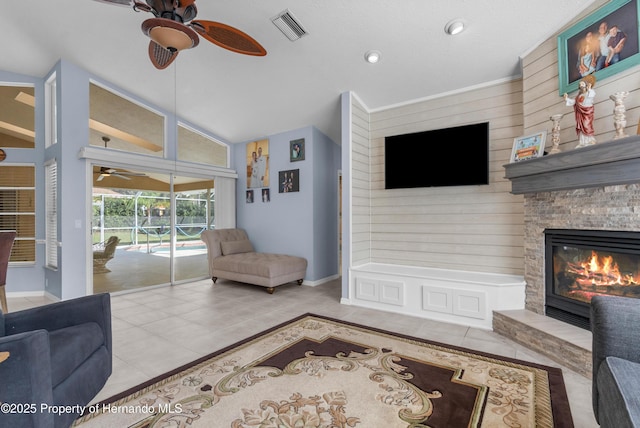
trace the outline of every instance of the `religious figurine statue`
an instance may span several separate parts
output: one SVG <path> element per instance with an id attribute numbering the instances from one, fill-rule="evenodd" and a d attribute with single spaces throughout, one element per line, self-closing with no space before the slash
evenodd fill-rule
<path id="1" fill-rule="evenodd" d="M 625 115 L 626 109 L 623 102 L 629 93 L 626 91 L 620 91 L 622 92 L 617 92 L 610 96 L 610 99 L 615 102 L 614 109 L 614 125 L 616 132 L 614 139 L 623 138 L 627 136 L 624 130 L 626 123 L 626 119 Z"/>
<path id="2" fill-rule="evenodd" d="M 560 140 L 560 121 L 564 114 L 556 114 L 549 117 L 553 125 L 551 134 L 552 138 L 552 147 L 548 154 L 554 154 L 560 152 L 559 146 Z"/>
<path id="3" fill-rule="evenodd" d="M 596 80 L 594 76 L 591 74 L 582 78 L 579 83 L 578 92 L 575 98 L 569 98 L 565 92 L 564 99 L 567 106 L 574 106 L 576 125 L 576 132 L 579 139 L 579 144 L 575 148 L 579 148 L 595 144 L 596 143 L 595 134 L 593 126 L 594 118 L 594 105 L 595 91 L 593 90 Z"/>

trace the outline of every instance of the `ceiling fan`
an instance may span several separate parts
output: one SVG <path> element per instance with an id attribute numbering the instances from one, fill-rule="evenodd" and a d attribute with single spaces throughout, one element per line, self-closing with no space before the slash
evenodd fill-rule
<path id="1" fill-rule="evenodd" d="M 94 171 L 99 175 L 96 181 L 102 181 L 106 177 L 115 177 L 130 180 L 132 176 L 147 176 L 143 173 L 138 173 L 126 171 L 120 171 L 113 168 L 105 167 L 100 167 L 98 171 Z"/>
<path id="2" fill-rule="evenodd" d="M 247 34 L 236 28 L 219 22 L 200 20 L 194 20 L 197 14 L 195 0 L 148 0 L 144 2 L 136 0 L 95 0 L 101 2 L 124 6 L 132 6 L 135 11 L 150 12 L 155 16 L 142 22 L 142 32 L 151 39 L 148 51 L 151 62 L 157 69 L 165 69 L 174 61 L 180 50 L 193 48 L 199 44 L 199 36 L 223 48 L 242 54 L 256 56 L 265 56 L 267 52 L 257 41 Z"/>

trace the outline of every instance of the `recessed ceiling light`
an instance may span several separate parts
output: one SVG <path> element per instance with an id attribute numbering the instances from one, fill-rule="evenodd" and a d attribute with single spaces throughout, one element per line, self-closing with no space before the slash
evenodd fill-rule
<path id="1" fill-rule="evenodd" d="M 445 28 L 445 32 L 450 35 L 455 35 L 460 33 L 464 30 L 465 26 L 465 24 L 463 20 L 458 18 L 451 21 L 446 24 Z"/>
<path id="2" fill-rule="evenodd" d="M 365 60 L 370 63 L 376 63 L 380 60 L 381 56 L 381 52 L 374 50 L 372 50 L 365 53 Z"/>

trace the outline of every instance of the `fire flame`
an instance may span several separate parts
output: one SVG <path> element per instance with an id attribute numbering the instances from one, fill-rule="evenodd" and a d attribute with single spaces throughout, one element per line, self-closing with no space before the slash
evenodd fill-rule
<path id="1" fill-rule="evenodd" d="M 580 276 L 576 281 L 581 285 L 636 285 L 640 284 L 636 278 L 631 274 L 622 274 L 617 264 L 614 260 L 612 256 L 605 256 L 601 257 L 594 251 L 592 251 L 591 258 L 587 261 L 579 264 L 579 267 L 575 265 L 573 271 Z"/>

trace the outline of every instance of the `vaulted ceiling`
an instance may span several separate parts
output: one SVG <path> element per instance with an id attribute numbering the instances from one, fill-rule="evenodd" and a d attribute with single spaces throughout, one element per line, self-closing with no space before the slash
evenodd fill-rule
<path id="1" fill-rule="evenodd" d="M 181 52 L 175 62 L 164 70 L 154 69 L 147 54 L 149 39 L 141 32 L 141 24 L 150 14 L 93 0 L 22 0 L 6 2 L 0 14 L 0 70 L 42 77 L 61 57 L 78 65 L 96 75 L 185 118 L 231 143 L 244 141 L 313 124 L 339 144 L 340 140 L 340 93 L 353 90 L 366 106 L 374 110 L 520 75 L 519 57 L 547 38 L 593 2 L 589 0 L 539 0 L 533 1 L 481 0 L 197 0 L 198 19 L 222 22 L 240 29 L 261 43 L 268 53 L 263 57 L 241 55 L 221 48 L 202 39 L 197 47 Z M 288 9 L 309 34 L 291 42 L 271 23 L 271 18 Z M 467 25 L 466 30 L 457 36 L 445 35 L 444 26 L 453 18 L 461 18 Z M 376 64 L 365 63 L 364 54 L 370 50 L 380 50 L 382 59 Z"/>

